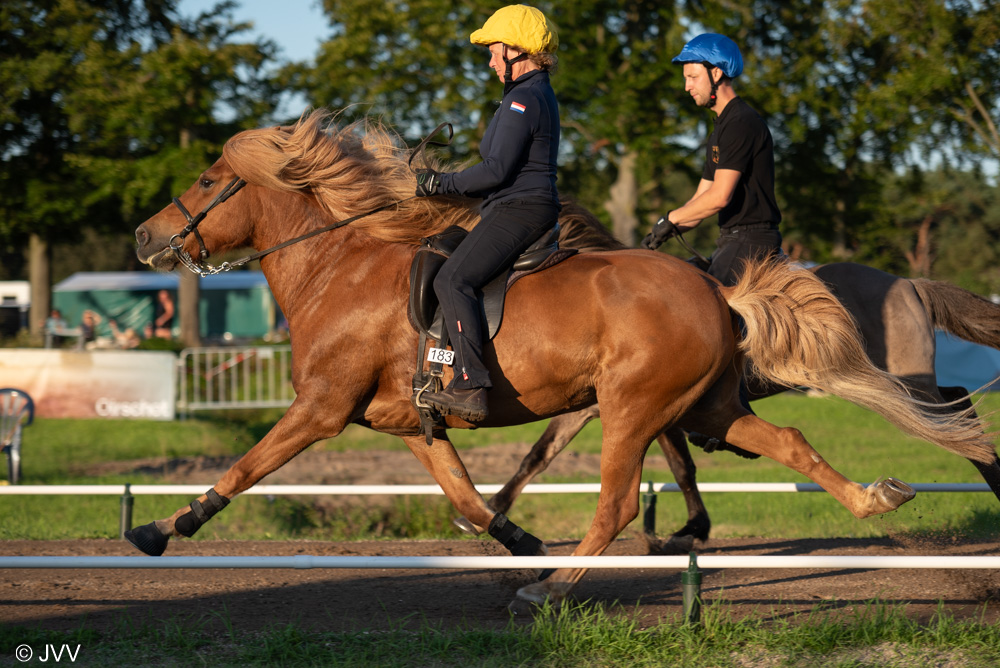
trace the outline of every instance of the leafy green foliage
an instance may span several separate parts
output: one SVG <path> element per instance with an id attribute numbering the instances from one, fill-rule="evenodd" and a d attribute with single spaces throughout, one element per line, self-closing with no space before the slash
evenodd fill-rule
<path id="1" fill-rule="evenodd" d="M 231 21 L 233 2 L 224 2 L 193 20 L 176 17 L 176 1 L 61 3 L 15 0 L 0 9 L 0 79 L 0 238 L 7 243 L 2 252 L 18 256 L 30 233 L 55 242 L 78 242 L 84 227 L 107 232 L 132 230 L 136 217 L 149 215 L 186 187 L 219 153 L 222 142 L 237 130 L 256 125 L 274 109 L 278 94 L 264 70 L 276 51 L 270 42 L 235 42 L 247 27 Z"/>
<path id="2" fill-rule="evenodd" d="M 814 262 L 848 258 L 902 273 L 948 279 L 980 291 L 997 290 L 992 198 L 971 192 L 972 185 L 988 190 L 997 184 L 975 169 L 999 159 L 1000 9 L 996 0 L 830 0 L 754 0 L 750 3 L 583 0 L 571 3 L 537 2 L 560 29 L 559 65 L 553 78 L 564 121 L 559 187 L 599 215 L 621 239 L 633 243 L 659 215 L 690 197 L 700 173 L 703 143 L 714 116 L 692 104 L 671 58 L 688 38 L 704 30 L 728 34 L 740 44 L 747 64 L 736 91 L 766 118 L 776 139 L 777 186 L 787 250 Z M 134 224 L 167 202 L 218 154 L 223 141 L 241 128 L 268 123 L 281 93 L 303 92 L 312 105 L 339 110 L 344 121 L 361 116 L 382 117 L 413 143 L 441 121 L 451 121 L 458 131 L 454 145 L 440 157 L 458 163 L 477 160 L 476 148 L 501 92 L 483 49 L 469 44 L 468 35 L 485 21 L 493 8 L 464 2 L 323 0 L 331 32 L 312 63 L 294 63 L 275 73 L 275 45 L 241 39 L 247 27 L 232 20 L 233 2 L 223 2 L 194 17 L 179 16 L 177 0 L 71 3 L 11 0 L 0 13 L 0 278 L 24 278 L 27 235 L 95 248 L 74 269 L 125 265 Z M 909 170 L 935 171 L 938 167 L 971 187 L 917 189 L 940 178 L 912 179 Z M 710 221 L 689 236 L 702 253 L 711 250 L 715 234 Z M 929 215 L 935 220 L 924 249 L 920 224 Z M 86 227 L 111 235 L 97 242 L 79 232 Z M 979 249 L 971 263 L 961 263 L 968 246 Z"/>
<path id="3" fill-rule="evenodd" d="M 902 175 L 887 177 L 879 205 L 871 213 L 870 222 L 857 228 L 858 254 L 869 264 L 897 274 L 934 277 L 947 276 L 950 281 L 980 294 L 994 294 L 1000 291 L 1000 196 L 978 170 L 958 172 L 952 169 L 924 171 L 914 169 Z"/>

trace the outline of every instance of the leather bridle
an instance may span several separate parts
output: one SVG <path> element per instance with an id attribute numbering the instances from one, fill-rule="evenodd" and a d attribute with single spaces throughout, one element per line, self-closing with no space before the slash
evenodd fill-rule
<path id="1" fill-rule="evenodd" d="M 201 211 L 193 217 L 177 196 L 171 201 L 181 211 L 188 223 L 181 231 L 170 238 L 168 246 L 180 263 L 193 272 L 203 277 L 231 270 L 281 249 L 319 234 L 342 227 L 357 220 L 394 207 L 413 199 L 416 195 L 386 204 L 354 216 L 311 231 L 267 249 L 252 254 L 231 262 L 224 262 L 217 267 L 206 262 L 209 253 L 202 237 L 198 230 L 198 226 L 212 209 L 224 202 L 246 185 L 246 181 L 237 176 L 225 186 L 221 192 Z M 453 129 L 451 123 L 441 123 L 437 128 L 419 142 L 411 153 L 407 164 L 412 168 L 412 162 L 419 153 L 426 166 L 426 157 L 422 154 L 427 145 L 448 146 L 453 138 Z M 193 233 L 199 245 L 199 258 L 196 262 L 183 248 L 184 239 Z M 449 133 L 448 139 L 444 143 L 430 140 L 446 127 Z"/>

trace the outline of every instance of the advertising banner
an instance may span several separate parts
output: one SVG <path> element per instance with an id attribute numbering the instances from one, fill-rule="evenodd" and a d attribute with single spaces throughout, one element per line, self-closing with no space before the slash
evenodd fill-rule
<path id="1" fill-rule="evenodd" d="M 0 388 L 13 388 L 23 390 L 31 396 L 35 404 L 37 418 L 92 418 L 174 420 L 175 415 L 176 382 L 175 377 L 176 356 L 168 352 L 144 351 L 80 351 L 17 349 L 0 349 Z"/>

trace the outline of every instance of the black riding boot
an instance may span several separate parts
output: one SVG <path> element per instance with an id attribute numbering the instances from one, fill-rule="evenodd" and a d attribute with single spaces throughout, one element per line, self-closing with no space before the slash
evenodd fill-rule
<path id="1" fill-rule="evenodd" d="M 454 415 L 470 422 L 479 422 L 485 420 L 488 414 L 487 393 L 487 388 L 475 388 L 463 389 L 450 386 L 440 392 L 423 394 L 423 400 L 443 414 L 448 415 Z"/>

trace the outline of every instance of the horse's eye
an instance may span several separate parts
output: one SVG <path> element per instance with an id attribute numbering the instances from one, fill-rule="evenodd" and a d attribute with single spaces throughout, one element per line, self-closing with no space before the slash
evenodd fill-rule
<path id="1" fill-rule="evenodd" d="M 213 180 L 206 178 L 202 178 L 200 181 L 200 186 L 204 189 L 208 189 L 212 188 L 215 184 Z"/>

